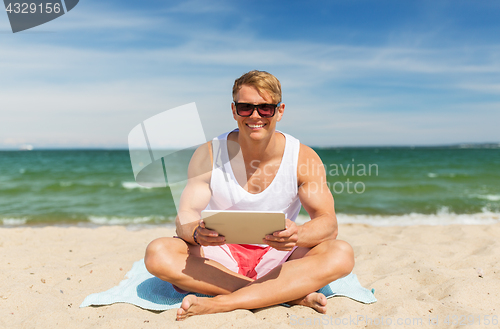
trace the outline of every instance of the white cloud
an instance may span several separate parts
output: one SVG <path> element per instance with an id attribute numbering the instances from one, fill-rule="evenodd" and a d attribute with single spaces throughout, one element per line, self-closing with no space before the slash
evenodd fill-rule
<path id="1" fill-rule="evenodd" d="M 465 84 L 460 84 L 455 87 L 460 88 L 462 88 L 461 89 L 474 91 L 486 94 L 492 94 L 499 95 L 500 93 L 500 84 L 498 83 L 489 83 L 491 84 L 483 83 L 474 84 L 470 83 L 463 83 Z"/>

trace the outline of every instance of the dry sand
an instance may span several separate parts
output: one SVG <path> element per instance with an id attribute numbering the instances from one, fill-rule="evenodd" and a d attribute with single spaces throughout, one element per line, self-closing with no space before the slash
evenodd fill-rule
<path id="1" fill-rule="evenodd" d="M 239 310 L 227 313 L 192 317 L 182 322 L 175 322 L 175 310 L 153 312 L 126 304 L 115 304 L 110 306 L 78 308 L 87 295 L 109 289 L 121 281 L 134 262 L 142 258 L 147 244 L 156 237 L 172 235 L 173 229 L 158 228 L 133 231 L 120 227 L 83 228 L 79 227 L 0 228 L 0 328 L 258 328 L 321 328 L 325 327 L 348 328 L 454 328 L 500 328 L 500 225 L 486 226 L 435 226 L 377 227 L 355 224 L 341 225 L 339 238 L 347 241 L 354 247 L 356 258 L 355 272 L 363 287 L 374 288 L 378 303 L 365 305 L 343 297 L 329 298 L 327 315 L 321 315 L 305 307 L 297 306 L 290 308 L 279 306 L 253 311 Z"/>

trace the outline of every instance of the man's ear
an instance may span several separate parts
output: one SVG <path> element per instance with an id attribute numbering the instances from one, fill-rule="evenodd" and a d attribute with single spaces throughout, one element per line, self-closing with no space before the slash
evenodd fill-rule
<path id="1" fill-rule="evenodd" d="M 283 115 L 285 107 L 285 104 L 283 103 L 282 102 L 278 108 L 277 107 L 277 111 L 276 115 L 277 117 L 277 121 L 278 123 L 281 119 Z"/>
<path id="2" fill-rule="evenodd" d="M 236 121 L 237 119 L 236 109 L 234 104 L 234 103 L 235 102 L 231 103 L 231 108 L 233 115 L 233 117 Z"/>

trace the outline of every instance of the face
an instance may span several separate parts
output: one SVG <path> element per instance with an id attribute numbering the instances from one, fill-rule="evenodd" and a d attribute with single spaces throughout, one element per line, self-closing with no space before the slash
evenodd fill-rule
<path id="1" fill-rule="evenodd" d="M 260 139 L 271 134 L 275 131 L 276 122 L 280 121 L 284 111 L 284 105 L 282 102 L 278 108 L 277 108 L 274 116 L 269 118 L 263 118 L 257 113 L 259 112 L 255 110 L 250 117 L 242 117 L 237 114 L 234 103 L 231 104 L 234 119 L 237 121 L 240 132 L 247 133 L 251 138 Z M 267 104 L 274 103 L 270 95 L 265 91 L 261 96 L 254 86 L 243 85 L 236 96 L 236 102 L 243 103 L 248 103 L 257 105 L 260 104 Z"/>

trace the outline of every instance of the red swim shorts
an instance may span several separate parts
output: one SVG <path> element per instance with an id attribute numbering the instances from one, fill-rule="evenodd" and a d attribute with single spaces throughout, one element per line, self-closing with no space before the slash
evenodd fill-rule
<path id="1" fill-rule="evenodd" d="M 217 246 L 202 246 L 204 257 L 216 261 L 232 271 L 243 275 L 253 279 L 258 279 L 268 273 L 273 269 L 287 261 L 290 256 L 296 247 L 290 251 L 281 251 L 269 246 L 229 244 Z M 183 293 L 187 292 L 175 286 L 174 287 L 177 291 Z"/>

